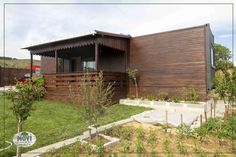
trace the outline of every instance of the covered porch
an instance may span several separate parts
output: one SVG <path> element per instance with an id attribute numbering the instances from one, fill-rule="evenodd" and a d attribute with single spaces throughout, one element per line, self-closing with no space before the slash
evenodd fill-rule
<path id="1" fill-rule="evenodd" d="M 75 37 L 46 43 L 32 46 L 24 48 L 30 50 L 31 60 L 31 67 L 33 64 L 33 56 L 38 55 L 43 56 L 40 58 L 51 58 L 53 62 L 47 62 L 40 67 L 47 69 L 49 71 L 41 72 L 44 76 L 46 84 L 47 93 L 45 97 L 49 99 L 54 99 L 69 102 L 71 93 L 75 93 L 79 92 L 79 86 L 85 71 L 88 71 L 91 79 L 90 82 L 94 82 L 98 75 L 99 71 L 103 71 L 104 81 L 107 83 L 111 83 L 115 82 L 114 87 L 115 87 L 114 94 L 114 100 L 126 97 L 127 91 L 127 77 L 125 73 L 128 66 L 129 40 L 130 35 L 116 34 L 98 31 L 93 31 L 95 32 Z M 32 77 L 32 70 L 31 75 Z"/>

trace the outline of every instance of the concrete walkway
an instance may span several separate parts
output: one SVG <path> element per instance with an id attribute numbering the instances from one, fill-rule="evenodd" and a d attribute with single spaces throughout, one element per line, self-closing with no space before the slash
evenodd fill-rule
<path id="1" fill-rule="evenodd" d="M 62 141 L 56 143 L 43 147 L 30 151 L 26 153 L 22 154 L 22 157 L 37 157 L 51 150 L 58 149 L 62 147 L 70 145 L 77 142 L 78 141 L 84 139 L 89 138 L 89 132 L 87 131 L 81 135 Z M 125 124 L 133 121 L 133 118 L 129 118 L 127 119 L 126 119 L 115 122 L 102 126 L 98 128 L 98 132 L 101 132 L 107 129 L 109 129 L 113 127 L 113 126 L 117 126 Z M 95 134 L 95 130 L 92 130 L 92 134 Z"/>

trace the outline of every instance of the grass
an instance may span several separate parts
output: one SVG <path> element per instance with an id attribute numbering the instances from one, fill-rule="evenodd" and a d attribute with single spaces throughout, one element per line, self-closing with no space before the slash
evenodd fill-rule
<path id="1" fill-rule="evenodd" d="M 82 107 L 74 105 L 53 101 L 46 100 L 35 102 L 34 106 L 35 110 L 31 114 L 31 115 L 27 120 L 24 125 L 23 130 L 31 132 L 35 134 L 37 139 L 36 143 L 31 147 L 27 148 L 23 148 L 23 152 L 24 152 L 47 145 L 66 139 L 76 136 L 80 134 L 87 129 L 87 124 L 85 120 L 82 115 Z M 12 141 L 12 137 L 16 132 L 17 127 L 16 120 L 10 108 L 11 106 L 11 102 L 5 98 L 5 126 L 3 125 L 4 123 L 2 115 L 4 108 L 4 99 L 2 95 L 0 98 L 0 131 L 0 141 L 2 142 L 5 135 L 5 140 Z M 132 115 L 148 110 L 148 108 L 140 107 L 136 107 L 121 105 L 113 105 L 107 109 L 104 115 L 98 119 L 100 124 L 105 124 L 130 117 Z M 15 155 L 16 146 L 14 146 L 4 152 L 4 154 L 0 152 L 0 156 L 11 156 Z M 5 127 L 5 134 L 3 130 Z"/>
<path id="2" fill-rule="evenodd" d="M 30 59 L 5 59 L 5 67 L 8 68 L 22 68 L 24 69 L 26 65 L 30 65 Z M 40 67 L 41 62 L 40 60 L 34 60 L 33 63 L 35 65 L 39 65 Z M 0 66 L 4 67 L 4 59 L 1 58 L 0 61 Z"/>

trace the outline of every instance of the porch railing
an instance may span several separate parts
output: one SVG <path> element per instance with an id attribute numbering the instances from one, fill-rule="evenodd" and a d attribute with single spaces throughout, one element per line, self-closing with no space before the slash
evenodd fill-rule
<path id="1" fill-rule="evenodd" d="M 83 80 L 84 72 L 74 72 L 70 73 L 50 73 L 44 74 L 45 82 L 47 93 L 46 97 L 50 99 L 50 98 L 55 99 L 60 99 L 64 96 L 69 96 L 69 94 L 79 92 L 79 88 L 80 84 Z M 115 99 L 125 97 L 127 92 L 127 77 L 125 73 L 117 72 L 103 72 L 104 83 L 113 83 L 114 89 L 114 95 Z M 89 76 L 87 81 L 91 82 L 91 83 L 95 82 L 98 77 L 99 72 L 97 71 L 90 71 L 92 72 L 88 72 L 88 76 Z"/>

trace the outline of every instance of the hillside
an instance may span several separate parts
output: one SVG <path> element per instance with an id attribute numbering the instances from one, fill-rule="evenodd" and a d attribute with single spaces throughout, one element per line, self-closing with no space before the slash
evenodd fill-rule
<path id="1" fill-rule="evenodd" d="M 25 68 L 25 66 L 30 64 L 30 59 L 19 59 L 7 57 L 5 57 L 5 67 L 14 68 Z M 0 57 L 0 66 L 3 67 L 4 67 L 4 57 Z M 34 60 L 33 63 L 33 65 L 39 65 L 40 67 L 41 62 L 40 60 Z"/>

